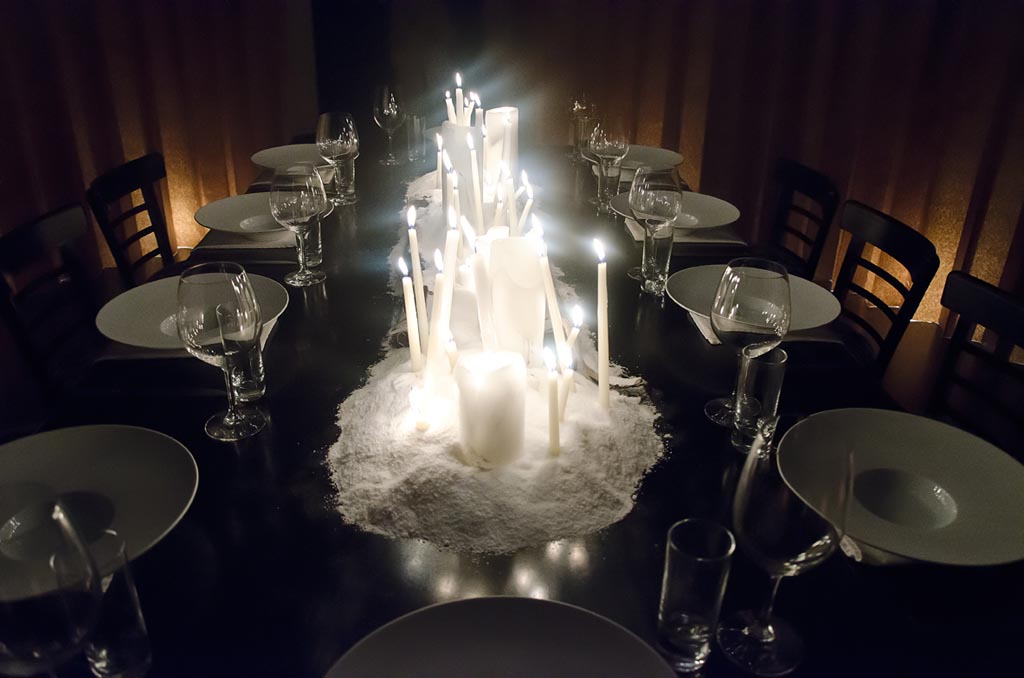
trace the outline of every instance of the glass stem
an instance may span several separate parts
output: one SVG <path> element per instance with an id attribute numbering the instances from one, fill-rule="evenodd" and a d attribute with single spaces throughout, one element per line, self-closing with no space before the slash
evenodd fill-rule
<path id="1" fill-rule="evenodd" d="M 225 355 L 226 363 L 223 371 L 228 402 L 228 409 L 224 418 L 226 424 L 232 424 L 238 420 L 236 392 L 231 375 L 235 361 L 231 356 Z"/>
<path id="2" fill-rule="evenodd" d="M 308 231 L 303 230 L 301 231 L 296 231 L 296 246 L 300 273 L 307 273 L 306 255 L 305 244 Z"/>
<path id="3" fill-rule="evenodd" d="M 392 134 L 388 132 L 387 137 L 387 154 L 388 160 L 394 160 L 395 158 L 392 149 Z"/>
<path id="4" fill-rule="evenodd" d="M 771 624 L 772 615 L 775 598 L 783 576 L 775 575 L 770 576 L 771 581 L 768 593 L 761 607 L 758 611 L 755 623 L 751 625 L 750 634 L 757 641 L 763 643 L 770 643 L 775 641 L 775 634 Z"/>

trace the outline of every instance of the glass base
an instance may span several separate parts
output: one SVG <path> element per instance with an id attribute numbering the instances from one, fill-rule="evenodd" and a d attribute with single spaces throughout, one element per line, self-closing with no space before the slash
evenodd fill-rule
<path id="1" fill-rule="evenodd" d="M 748 610 L 739 612 L 721 622 L 716 633 L 718 643 L 722 651 L 731 662 L 743 670 L 758 676 L 781 676 L 789 674 L 798 667 L 803 657 L 803 641 L 793 627 L 783 620 L 776 618 L 771 618 L 772 639 L 768 641 L 762 640 L 755 631 L 756 625 L 754 613 Z"/>
<path id="2" fill-rule="evenodd" d="M 721 427 L 732 428 L 734 421 L 734 396 L 713 399 L 707 402 L 704 408 L 704 412 L 707 418 L 713 423 Z"/>
<path id="3" fill-rule="evenodd" d="M 242 440 L 253 436 L 260 432 L 266 425 L 266 421 L 262 413 L 254 409 L 243 408 L 239 410 L 231 422 L 227 421 L 227 412 L 220 412 L 212 416 L 205 424 L 205 431 L 209 437 L 219 441 L 230 442 Z"/>
<path id="4" fill-rule="evenodd" d="M 326 274 L 321 271 L 313 270 L 302 271 L 300 270 L 288 274 L 284 277 L 284 281 L 287 285 L 295 287 L 306 287 L 318 284 L 322 282 L 326 279 Z"/>
<path id="5" fill-rule="evenodd" d="M 641 281 L 641 290 L 646 293 L 655 296 L 662 296 L 665 291 L 667 281 L 663 279 L 659 281 L 647 279 Z"/>

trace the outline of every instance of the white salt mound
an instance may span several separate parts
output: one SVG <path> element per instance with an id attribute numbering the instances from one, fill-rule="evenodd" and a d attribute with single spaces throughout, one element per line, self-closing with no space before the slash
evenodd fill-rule
<path id="1" fill-rule="evenodd" d="M 537 390 L 537 374 L 532 373 L 526 404 L 527 418 L 524 455 L 512 464 L 488 471 L 461 462 L 456 400 L 434 399 L 428 431 L 417 431 L 408 393 L 417 381 L 406 359 L 407 351 L 396 349 L 372 369 L 367 384 L 349 397 L 339 408 L 340 439 L 329 451 L 329 463 L 338 494 L 338 508 L 345 519 L 363 529 L 386 536 L 418 538 L 459 551 L 505 553 L 532 544 L 587 534 L 619 521 L 631 510 L 639 481 L 662 454 L 663 444 L 654 429 L 655 409 L 636 398 L 611 393 L 611 410 L 606 414 L 597 404 L 597 385 L 577 375 L 561 429 L 562 453 L 556 457 L 549 455 L 546 396 Z"/>

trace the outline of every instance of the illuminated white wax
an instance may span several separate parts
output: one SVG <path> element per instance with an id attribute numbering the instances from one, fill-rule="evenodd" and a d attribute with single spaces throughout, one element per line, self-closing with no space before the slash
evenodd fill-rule
<path id="1" fill-rule="evenodd" d="M 583 313 L 582 309 L 579 305 L 575 305 L 571 313 L 573 327 L 566 341 L 567 348 L 571 351 L 579 334 L 583 318 Z"/>
<path id="2" fill-rule="evenodd" d="M 505 220 L 506 212 L 504 204 L 504 193 L 499 184 L 497 191 L 497 196 L 495 204 L 495 210 L 494 217 L 492 221 L 492 228 L 499 228 L 505 226 Z"/>
<path id="3" fill-rule="evenodd" d="M 518 199 L 522 194 L 526 192 L 528 186 L 530 185 L 526 171 L 522 170 L 520 174 L 520 186 L 516 192 L 516 198 Z"/>
<path id="4" fill-rule="evenodd" d="M 452 190 L 450 208 L 454 207 L 454 216 L 456 227 L 460 220 L 462 214 L 458 175 L 455 171 L 451 174 Z M 449 211 L 449 223 L 451 226 L 451 211 Z"/>
<path id="5" fill-rule="evenodd" d="M 445 345 L 445 350 L 449 363 L 450 368 L 454 371 L 458 360 L 458 352 L 456 343 L 454 337 L 449 333 L 449 337 Z"/>
<path id="6" fill-rule="evenodd" d="M 569 394 L 573 385 L 574 371 L 572 365 L 572 358 L 571 353 L 567 347 L 566 351 L 559 356 L 559 362 L 564 366 L 561 373 L 559 383 L 559 417 L 560 421 L 565 421 L 565 416 Z"/>
<path id="7" fill-rule="evenodd" d="M 544 350 L 545 363 L 548 369 L 548 390 L 549 438 L 549 451 L 553 457 L 560 455 L 559 406 L 559 392 L 558 373 L 555 368 L 556 361 L 553 352 L 547 346 Z"/>
<path id="8" fill-rule="evenodd" d="M 422 367 L 422 358 L 419 326 L 416 307 L 412 285 L 412 281 L 408 275 L 409 271 L 403 258 L 399 258 L 398 266 L 402 275 L 403 294 L 405 307 L 410 348 L 410 358 L 412 369 L 418 372 Z"/>
<path id="9" fill-rule="evenodd" d="M 409 233 L 410 252 L 417 316 L 421 346 L 426 346 L 428 342 L 428 334 L 429 330 L 422 273 L 422 265 L 418 242 L 418 233 L 415 227 L 416 223 L 416 210 L 414 206 L 410 206 L 407 211 L 407 223 L 409 227 Z"/>
<path id="10" fill-rule="evenodd" d="M 548 311 L 557 353 L 560 364 L 566 351 L 566 342 L 561 314 L 550 268 L 546 247 L 541 240 L 539 247 L 540 254 L 539 265 L 542 277 Z M 564 363 L 559 367 L 565 367 Z"/>
<path id="11" fill-rule="evenodd" d="M 457 124 L 457 120 L 452 100 L 450 91 L 446 91 L 445 93 L 448 121 L 453 124 Z"/>
<path id="12" fill-rule="evenodd" d="M 472 126 L 472 114 L 475 107 L 475 103 L 474 94 L 471 92 L 466 98 L 467 103 L 465 107 L 465 112 L 463 120 L 463 124 L 467 126 Z"/>
<path id="13" fill-rule="evenodd" d="M 478 95 L 474 92 L 470 95 L 474 102 L 476 107 L 476 113 L 475 126 L 482 129 L 484 125 L 484 113 L 481 101 Z"/>
<path id="14" fill-rule="evenodd" d="M 594 239 L 594 247 L 598 257 L 597 323 L 598 335 L 598 393 L 599 403 L 606 411 L 609 406 L 609 361 L 608 316 L 607 265 L 605 261 L 605 251 L 601 241 Z"/>
<path id="15" fill-rule="evenodd" d="M 525 426 L 525 402 L 527 383 L 527 370 L 522 357 L 516 353 L 500 351 L 489 351 L 463 355 L 456 370 L 455 375 L 459 390 L 459 425 L 464 457 L 468 463 L 484 468 L 491 468 L 512 462 L 520 456 L 523 450 Z"/>
<path id="16" fill-rule="evenodd" d="M 526 188 L 527 201 L 526 201 L 523 212 L 519 218 L 518 225 L 518 230 L 520 233 L 524 230 L 529 213 L 533 203 L 533 191 L 532 186 L 527 183 Z"/>
<path id="17" fill-rule="evenodd" d="M 461 74 L 457 72 L 455 76 L 456 88 L 455 101 L 454 106 L 456 114 L 455 124 L 462 125 L 467 124 L 464 118 L 464 110 L 465 104 L 463 95 Z"/>
<path id="18" fill-rule="evenodd" d="M 545 293 L 536 249 L 533 240 L 522 236 L 493 239 L 490 243 L 490 279 L 495 338 L 499 349 L 520 353 L 529 364 L 532 353 L 539 352 L 543 340 L 545 312 Z"/>
<path id="19" fill-rule="evenodd" d="M 440 134 L 436 134 L 437 152 L 436 188 L 441 190 L 443 181 L 442 168 L 442 161 L 443 139 Z"/>
<path id="20" fill-rule="evenodd" d="M 466 142 L 470 151 L 471 163 L 471 170 L 473 186 L 473 192 L 474 212 L 476 228 L 483 230 L 485 227 L 483 221 L 483 195 L 482 195 L 477 154 L 472 134 L 467 132 L 466 138 Z"/>
<path id="21" fill-rule="evenodd" d="M 508 223 L 512 236 L 518 236 L 523 234 L 519 228 L 518 207 L 517 201 L 515 197 L 514 183 L 507 166 L 503 163 L 502 167 L 504 194 L 506 198 L 505 205 L 508 212 Z"/>
<path id="22" fill-rule="evenodd" d="M 415 426 L 418 431 L 426 431 L 429 427 L 429 422 L 424 401 L 423 391 L 421 387 L 417 386 L 411 389 L 410 394 L 410 407 L 412 411 L 415 422 Z"/>
<path id="23" fill-rule="evenodd" d="M 448 208 L 452 205 L 451 194 L 452 187 L 451 176 L 453 172 L 453 167 L 448 147 L 442 150 L 442 155 L 444 171 L 444 189 L 442 193 L 443 198 L 442 203 L 442 214 L 447 214 Z"/>
<path id="24" fill-rule="evenodd" d="M 442 256 L 440 250 L 435 250 L 435 265 L 437 269 L 434 288 L 434 298 L 431 310 L 427 357 L 428 370 L 433 371 L 447 364 L 447 360 L 444 355 L 442 343 L 442 335 L 447 336 L 447 331 L 442 328 L 450 311 L 448 297 L 446 292 L 447 284 Z"/>
<path id="25" fill-rule="evenodd" d="M 504 160 L 514 176 L 518 173 L 518 133 L 519 111 L 514 107 L 499 107 L 487 110 L 485 114 L 485 123 L 488 133 L 485 155 L 484 175 L 493 181 L 497 181 L 500 163 Z"/>
<path id="26" fill-rule="evenodd" d="M 446 233 L 443 263 L 444 263 L 444 270 L 448 272 L 450 284 L 448 293 L 449 301 L 451 297 L 451 290 L 454 289 L 458 265 L 458 248 L 461 238 L 460 232 L 458 228 L 458 221 L 454 207 L 449 207 L 448 216 L 448 224 L 449 228 Z"/>

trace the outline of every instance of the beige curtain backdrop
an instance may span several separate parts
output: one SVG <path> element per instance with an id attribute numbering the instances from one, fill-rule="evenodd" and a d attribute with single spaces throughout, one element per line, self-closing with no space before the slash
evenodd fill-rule
<path id="1" fill-rule="evenodd" d="M 828 173 L 846 198 L 857 199 L 889 213 L 925 234 L 938 248 L 942 264 L 917 317 L 936 321 L 943 317 L 939 300 L 947 272 L 962 269 L 1002 287 L 1022 292 L 1024 157 L 1024 4 L 1014 0 L 943 1 L 937 0 L 484 0 L 478 12 L 478 40 L 450 28 L 464 10 L 456 3 L 397 0 L 392 4 L 392 49 L 396 70 L 414 86 L 435 81 L 438 67 L 472 73 L 475 83 L 498 83 L 486 105 L 509 102 L 521 106 L 524 129 L 542 143 L 569 143 L 568 97 L 583 89 L 595 99 L 603 116 L 626 121 L 635 142 L 677 149 L 684 155 L 683 177 L 697 190 L 724 198 L 739 206 L 749 236 L 764 237 L 772 198 L 770 170 L 777 157 L 790 157 Z M 846 244 L 834 228 L 816 277 L 834 280 Z M 481 46 L 478 58 L 469 64 L 452 63 L 452 47 L 471 39 Z"/>
<path id="2" fill-rule="evenodd" d="M 165 206 L 173 247 L 191 247 L 206 232 L 193 221 L 194 212 L 205 203 L 244 191 L 257 172 L 248 159 L 258 149 L 287 142 L 293 133 L 312 130 L 317 116 L 310 5 L 304 0 L 29 0 L 1 2 L 4 19 L 0 23 L 0 143 L 5 160 L 0 165 L 0 233 L 62 204 L 81 201 L 88 184 L 98 175 L 130 159 L 155 151 L 163 153 L 167 168 Z M 113 264 L 97 228 L 91 254 L 95 263 Z"/>

